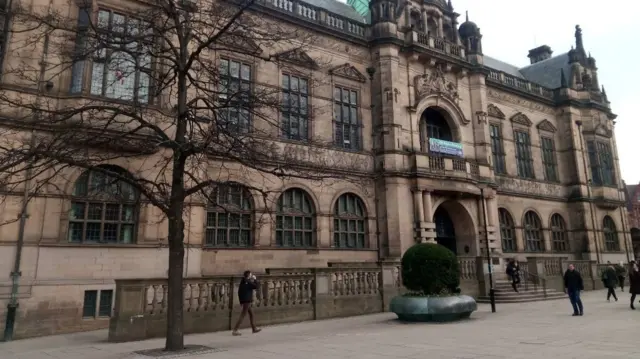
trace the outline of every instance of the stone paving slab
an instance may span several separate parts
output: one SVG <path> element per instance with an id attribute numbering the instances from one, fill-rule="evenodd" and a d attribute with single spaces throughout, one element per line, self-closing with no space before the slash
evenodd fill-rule
<path id="1" fill-rule="evenodd" d="M 640 310 L 630 311 L 627 293 L 620 293 L 620 302 L 606 302 L 606 291 L 584 293 L 585 317 L 572 317 L 569 300 L 559 300 L 529 303 L 497 304 L 498 313 L 491 313 L 489 305 L 481 305 L 469 321 L 441 324 L 407 324 L 398 322 L 391 313 L 322 321 L 307 322 L 268 327 L 255 335 L 246 330 L 242 337 L 232 337 L 229 332 L 189 335 L 184 342 L 190 345 L 202 345 L 218 349 L 216 351 L 180 357 L 187 359 L 236 359 L 240 358 L 263 359 L 389 359 L 393 358 L 422 359 L 465 359 L 579 358 L 584 359 L 630 358 L 640 356 L 639 334 Z M 133 352 L 162 347 L 165 340 L 157 339 L 127 343 L 111 344 L 106 341 L 107 331 L 91 332 L 22 340 L 0 344 L 0 359 L 149 359 Z"/>

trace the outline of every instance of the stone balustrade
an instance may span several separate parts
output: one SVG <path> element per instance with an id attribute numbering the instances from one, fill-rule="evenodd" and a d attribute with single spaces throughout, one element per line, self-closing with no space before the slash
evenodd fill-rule
<path id="1" fill-rule="evenodd" d="M 418 153 L 412 155 L 412 165 L 417 172 L 424 172 L 432 174 L 437 174 L 448 177 L 455 178 L 469 178 L 471 179 L 478 178 L 480 174 L 480 169 L 477 163 L 461 158 L 436 156 L 432 156 L 427 154 Z"/>
<path id="2" fill-rule="evenodd" d="M 464 47 L 447 41 L 445 39 L 432 36 L 418 31 L 413 30 L 408 32 L 407 33 L 407 41 L 411 44 L 437 51 L 446 54 L 463 59 L 466 58 Z"/>
<path id="3" fill-rule="evenodd" d="M 532 83 L 524 79 L 513 76 L 493 69 L 489 69 L 490 71 L 488 78 L 487 76 L 488 81 L 501 84 L 522 91 L 534 94 L 545 98 L 552 99 L 554 95 L 552 90 L 534 83 Z"/>

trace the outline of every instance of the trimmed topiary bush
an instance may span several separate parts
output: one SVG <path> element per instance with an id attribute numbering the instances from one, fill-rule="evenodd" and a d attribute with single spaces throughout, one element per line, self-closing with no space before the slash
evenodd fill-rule
<path id="1" fill-rule="evenodd" d="M 402 273 L 403 285 L 412 292 L 407 295 L 420 296 L 438 296 L 458 294 L 460 281 L 459 278 L 460 273 L 458 261 L 455 254 L 447 248 L 438 244 L 432 243 L 418 243 L 408 249 L 404 254 L 402 258 Z"/>

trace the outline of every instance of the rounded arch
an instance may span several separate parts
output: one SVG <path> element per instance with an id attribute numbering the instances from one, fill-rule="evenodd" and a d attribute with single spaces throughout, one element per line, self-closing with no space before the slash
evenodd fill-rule
<path id="1" fill-rule="evenodd" d="M 120 166 L 105 164 L 81 173 L 73 183 L 71 201 L 68 216 L 68 225 L 66 235 L 69 242 L 78 243 L 94 243 L 131 244 L 136 242 L 140 209 L 140 193 L 131 184 L 121 180 L 122 177 L 133 177 L 130 173 Z"/>
<path id="2" fill-rule="evenodd" d="M 533 212 L 537 217 L 540 222 L 541 228 L 546 228 L 545 224 L 542 220 L 543 216 L 535 209 L 531 207 L 528 207 L 523 210 L 521 219 L 520 220 L 520 224 L 516 223 L 516 226 L 520 225 L 520 226 L 524 227 L 525 222 L 525 218 L 528 212 Z"/>
<path id="3" fill-rule="evenodd" d="M 524 212 L 522 223 L 523 233 L 524 234 L 525 250 L 529 252 L 541 252 L 545 250 L 544 244 L 543 227 L 541 218 L 537 212 L 533 210 L 528 210 Z"/>
<path id="4" fill-rule="evenodd" d="M 433 107 L 438 108 L 445 112 L 448 116 L 446 116 L 447 122 L 454 133 L 454 138 L 459 139 L 460 127 L 469 123 L 470 122 L 465 116 L 461 108 L 454 102 L 447 97 L 434 95 L 430 95 L 421 99 L 416 106 L 416 113 L 418 116 L 416 125 L 418 125 L 422 117 L 422 113 L 428 108 Z"/>
<path id="5" fill-rule="evenodd" d="M 333 246 L 337 248 L 366 248 L 367 222 L 366 211 L 364 201 L 358 195 L 348 192 L 340 196 L 334 206 L 333 213 L 334 224 L 333 225 L 333 235 L 334 237 Z"/>
<path id="6" fill-rule="evenodd" d="M 275 194 L 274 202 L 272 210 L 277 211 L 277 204 L 283 193 L 292 189 L 298 189 L 304 191 L 309 197 L 313 205 L 314 210 L 314 214 L 324 213 L 319 200 L 314 191 L 308 186 L 302 183 L 295 182 L 284 186 L 281 188 L 280 192 Z"/>
<path id="7" fill-rule="evenodd" d="M 502 248 L 503 252 L 514 252 L 518 250 L 517 245 L 515 229 L 515 223 L 511 214 L 508 209 L 501 207 L 498 210 L 499 221 L 501 240 Z"/>
<path id="8" fill-rule="evenodd" d="M 441 244 L 447 247 L 459 255 L 476 255 L 480 253 L 476 242 L 476 225 L 470 212 L 464 204 L 455 200 L 441 200 L 434 208 L 433 215 L 433 220 L 436 225 L 436 241 Z"/>
<path id="9" fill-rule="evenodd" d="M 563 216 L 558 213 L 553 213 L 549 219 L 549 228 L 551 235 L 552 248 L 554 252 L 566 252 L 570 251 L 568 236 L 568 232 L 566 222 Z"/>
<path id="10" fill-rule="evenodd" d="M 346 194 L 352 194 L 356 196 L 363 202 L 365 213 L 365 218 L 374 217 L 374 213 L 369 213 L 369 208 L 374 208 L 372 204 L 368 202 L 368 197 L 363 194 L 360 190 L 353 188 L 347 188 L 349 189 L 344 189 L 336 192 L 331 200 L 330 204 L 330 208 L 328 209 L 329 213 L 333 213 L 336 205 L 340 197 Z"/>
<path id="11" fill-rule="evenodd" d="M 253 244 L 254 216 L 254 207 L 253 197 L 246 186 L 236 182 L 226 182 L 215 186 L 211 191 L 208 200 L 205 227 L 205 237 L 204 244 L 208 246 L 223 247 L 247 247 Z"/>
<path id="12" fill-rule="evenodd" d="M 275 231 L 276 245 L 282 247 L 289 247 L 308 248 L 315 245 L 316 216 L 317 210 L 309 193 L 303 189 L 296 187 L 292 187 L 282 192 L 279 197 L 276 203 L 276 220 Z"/>
<path id="13" fill-rule="evenodd" d="M 608 215 L 605 215 L 602 221 L 602 227 L 604 238 L 605 246 L 605 250 L 610 251 L 620 251 L 620 245 L 618 237 L 618 233 L 616 224 L 612 217 Z"/>

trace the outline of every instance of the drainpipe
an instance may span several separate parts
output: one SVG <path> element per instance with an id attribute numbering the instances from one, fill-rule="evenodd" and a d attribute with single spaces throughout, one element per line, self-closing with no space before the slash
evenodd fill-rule
<path id="1" fill-rule="evenodd" d="M 579 131 L 580 145 L 581 155 L 583 163 L 585 178 L 587 181 L 587 194 L 589 205 L 590 214 L 592 225 L 592 229 L 594 236 L 594 240 L 596 255 L 597 263 L 601 264 L 599 245 L 594 216 L 593 205 L 591 199 L 591 185 L 592 181 L 589 177 L 587 165 L 586 158 L 584 151 L 584 143 L 581 126 L 583 125 L 581 120 L 574 121 L 578 127 Z"/>
<path id="2" fill-rule="evenodd" d="M 19 226 L 13 270 L 10 274 L 12 284 L 11 291 L 10 300 L 7 306 L 7 311 L 3 341 L 11 341 L 13 337 L 16 318 L 19 305 L 18 295 L 19 291 L 19 283 L 21 275 L 20 269 L 22 253 L 24 245 L 24 236 L 28 215 L 27 211 L 30 198 L 30 178 L 32 174 L 32 166 L 35 161 L 32 154 L 27 163 L 27 167 L 25 171 L 25 178 L 21 210 L 19 217 Z M 45 61 L 48 53 L 49 39 L 49 34 L 47 33 L 44 39 L 42 56 L 40 62 L 40 71 L 38 85 L 38 95 L 35 101 L 35 108 L 38 108 L 40 100 L 44 95 L 44 89 L 50 87 L 48 82 L 46 85 L 44 79 L 46 67 Z M 35 131 L 31 129 L 30 144 L 30 150 L 36 147 Z M 36 123 L 39 118 L 39 114 L 36 110 L 33 115 L 33 122 Z"/>

